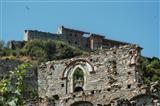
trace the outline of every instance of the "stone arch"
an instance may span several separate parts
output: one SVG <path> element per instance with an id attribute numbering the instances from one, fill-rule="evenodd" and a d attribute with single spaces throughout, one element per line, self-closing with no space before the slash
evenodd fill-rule
<path id="1" fill-rule="evenodd" d="M 87 71 L 90 73 L 95 73 L 94 68 L 92 64 L 86 60 L 82 59 L 79 59 L 72 61 L 67 65 L 62 74 L 61 80 L 62 78 L 62 80 L 67 78 L 68 74 L 70 71 L 70 69 L 77 65 L 81 64 L 85 64 L 88 68 Z"/>
<path id="2" fill-rule="evenodd" d="M 75 69 L 73 75 L 72 74 L 73 80 L 73 91 L 76 92 L 83 91 L 84 81 L 84 73 L 82 69 L 78 67 L 78 68 Z"/>
<path id="3" fill-rule="evenodd" d="M 82 67 L 81 65 L 77 65 L 73 68 L 73 71 L 70 73 L 70 78 L 71 78 L 70 84 L 71 84 L 71 92 L 74 92 L 76 88 L 76 87 L 74 87 L 74 74 L 76 72 L 77 69 L 81 69 L 82 72 L 83 72 L 83 85 L 82 86 L 78 86 L 82 88 L 79 88 L 79 89 L 81 89 L 82 92 L 85 89 L 86 83 L 87 82 L 87 75 L 90 74 L 88 73 L 89 72 Z M 78 89 L 78 88 L 77 89 Z"/>
<path id="4" fill-rule="evenodd" d="M 75 102 L 69 106 L 94 106 L 91 102 L 85 101 L 78 101 L 76 102 Z"/>
<path id="5" fill-rule="evenodd" d="M 64 80 L 65 80 L 66 87 L 65 85 L 66 92 L 65 90 L 66 94 L 69 93 L 75 92 L 74 91 L 74 84 L 73 75 L 77 68 L 81 69 L 83 71 L 84 77 L 84 83 L 82 87 L 81 85 L 81 90 L 85 90 L 86 88 L 87 79 L 88 75 L 91 75 L 89 74 L 94 73 L 94 69 L 92 65 L 88 61 L 81 59 L 76 59 L 78 60 L 71 61 L 66 67 L 62 74 L 62 75 L 61 79 Z"/>

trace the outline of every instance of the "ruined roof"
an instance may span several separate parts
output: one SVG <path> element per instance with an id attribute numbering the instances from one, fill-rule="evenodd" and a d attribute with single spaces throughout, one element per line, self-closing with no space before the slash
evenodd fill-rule
<path id="1" fill-rule="evenodd" d="M 122 44 L 126 44 L 129 45 L 130 43 L 120 41 L 108 39 L 103 39 L 103 43 L 108 42 L 113 42 Z"/>
<path id="2" fill-rule="evenodd" d="M 90 34 L 90 36 L 103 38 L 103 39 L 106 38 L 102 35 L 96 34 L 92 33 L 94 34 Z"/>
<path id="3" fill-rule="evenodd" d="M 88 32 L 82 31 L 73 29 L 67 28 L 63 26 L 61 26 L 64 30 L 68 30 L 68 31 L 80 33 L 85 34 L 91 34 Z"/>
<path id="4" fill-rule="evenodd" d="M 46 32 L 35 30 L 25 30 L 25 34 L 26 32 L 30 32 L 41 33 L 48 34 L 57 35 L 54 33 Z"/>

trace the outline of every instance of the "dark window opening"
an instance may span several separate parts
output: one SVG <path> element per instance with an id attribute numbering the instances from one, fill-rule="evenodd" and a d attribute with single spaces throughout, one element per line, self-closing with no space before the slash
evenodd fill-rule
<path id="1" fill-rule="evenodd" d="M 78 44 L 76 41 L 75 44 Z"/>
<path id="2" fill-rule="evenodd" d="M 68 102 L 68 99 L 66 99 L 65 102 Z"/>
<path id="3" fill-rule="evenodd" d="M 131 88 L 131 84 L 128 84 L 127 87 L 127 89 L 130 89 Z"/>
<path id="4" fill-rule="evenodd" d="M 61 87 L 64 87 L 64 84 L 61 84 Z"/>
<path id="5" fill-rule="evenodd" d="M 74 92 L 78 92 L 83 91 L 83 88 L 81 87 L 76 87 L 74 90 Z"/>
<path id="6" fill-rule="evenodd" d="M 113 51 L 113 54 L 116 54 L 116 51 Z"/>
<path id="7" fill-rule="evenodd" d="M 94 90 L 90 92 L 92 93 L 90 94 L 94 94 Z"/>
<path id="8" fill-rule="evenodd" d="M 53 95 L 53 97 L 55 100 L 59 100 L 59 96 L 57 95 Z"/>
<path id="9" fill-rule="evenodd" d="M 129 76 L 131 73 L 132 72 L 128 72 Z"/>
<path id="10" fill-rule="evenodd" d="M 75 96 L 77 95 L 73 95 L 73 98 L 77 97 Z"/>
<path id="11" fill-rule="evenodd" d="M 108 87 L 107 91 L 111 91 L 110 87 L 109 89 Z"/>
<path id="12" fill-rule="evenodd" d="M 132 53 L 132 51 L 129 51 L 130 56 Z"/>
<path id="13" fill-rule="evenodd" d="M 111 106 L 111 104 L 104 104 L 104 106 Z"/>
<path id="14" fill-rule="evenodd" d="M 113 68 L 117 68 L 115 64 L 113 67 Z"/>
<path id="15" fill-rule="evenodd" d="M 97 104 L 97 106 L 102 106 L 102 104 Z"/>

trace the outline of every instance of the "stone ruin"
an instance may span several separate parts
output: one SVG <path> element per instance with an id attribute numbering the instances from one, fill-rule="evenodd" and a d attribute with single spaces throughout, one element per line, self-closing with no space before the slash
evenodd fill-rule
<path id="1" fill-rule="evenodd" d="M 66 59 L 47 62 L 40 64 L 37 71 L 32 71 L 32 77 L 25 80 L 26 90 L 30 93 L 33 89 L 38 90 L 39 101 L 29 101 L 29 104 L 25 105 L 27 106 L 31 104 L 31 106 L 160 106 L 160 82 L 153 82 L 150 86 L 143 84 L 143 73 L 141 69 L 141 65 L 139 60 L 141 56 L 141 49 L 135 45 L 127 45 L 118 47 L 104 50 L 96 51 L 87 55 L 76 57 L 70 59 Z M 8 74 L 10 70 L 14 69 L 17 65 L 23 63 L 17 60 L 0 60 L 0 79 L 4 78 Z"/>
<path id="2" fill-rule="evenodd" d="M 121 46 L 117 48 L 113 48 L 99 51 L 87 55 L 76 57 L 70 59 L 66 59 L 46 62 L 41 64 L 38 69 L 38 94 L 41 99 L 39 105 L 40 106 L 160 106 L 160 83 L 156 82 L 149 86 L 143 84 L 143 73 L 141 69 L 141 65 L 139 61 L 141 54 L 141 49 L 135 45 L 124 45 L 126 46 Z"/>

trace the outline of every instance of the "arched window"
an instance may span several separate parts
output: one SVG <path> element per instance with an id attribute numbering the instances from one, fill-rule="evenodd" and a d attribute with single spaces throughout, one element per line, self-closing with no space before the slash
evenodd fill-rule
<path id="1" fill-rule="evenodd" d="M 76 92 L 83 91 L 84 79 L 84 74 L 82 69 L 81 68 L 77 68 L 74 72 L 73 77 L 73 88 L 74 92 Z"/>

